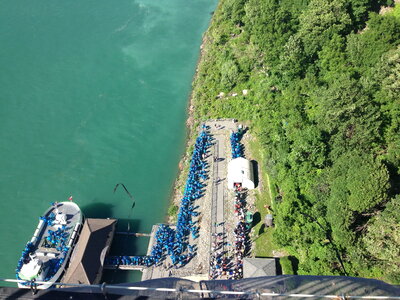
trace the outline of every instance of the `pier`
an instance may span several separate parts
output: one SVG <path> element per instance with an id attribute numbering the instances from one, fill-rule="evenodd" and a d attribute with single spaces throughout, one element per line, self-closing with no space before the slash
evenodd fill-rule
<path id="1" fill-rule="evenodd" d="M 152 226 L 152 229 L 150 234 L 141 233 L 119 232 L 115 233 L 117 234 L 130 236 L 139 237 L 150 237 L 150 239 L 147 251 L 147 255 L 150 255 L 152 247 L 153 247 L 155 238 L 155 234 L 158 228 L 159 224 L 157 224 Z M 105 264 L 103 269 L 109 269 L 113 270 L 117 269 L 119 270 L 134 271 L 140 271 L 144 272 L 143 271 L 148 268 L 146 266 L 136 265 L 126 265 L 118 264 L 120 265 L 109 264 Z M 127 257 L 131 258 L 134 256 L 129 256 Z"/>
<path id="2" fill-rule="evenodd" d="M 216 276 L 222 279 L 230 278 L 228 272 L 215 273 L 216 260 L 222 266 L 227 261 L 233 262 L 238 260 L 234 257 L 236 241 L 235 231 L 239 220 L 234 214 L 235 204 L 235 193 L 228 190 L 228 163 L 232 158 L 230 139 L 231 132 L 237 131 L 238 125 L 233 119 L 227 120 L 210 120 L 205 123 L 213 139 L 212 144 L 202 156 L 202 164 L 206 164 L 207 176 L 200 181 L 204 185 L 201 197 L 194 200 L 193 205 L 197 207 L 198 213 L 192 217 L 192 221 L 199 227 L 198 236 L 192 235 L 187 236 L 187 241 L 190 246 L 195 249 L 195 254 L 182 265 L 177 264 L 173 262 L 171 256 L 164 252 L 163 256 L 160 261 L 154 259 L 153 248 L 157 242 L 157 232 L 161 224 L 153 225 L 151 233 L 118 232 L 114 234 L 130 237 L 150 237 L 146 256 L 110 256 L 105 259 L 104 269 L 113 269 L 142 272 L 142 280 L 171 277 L 185 278 L 197 281 L 210 279 Z M 175 230 L 175 226 L 168 224 L 168 228 Z"/>
<path id="3" fill-rule="evenodd" d="M 235 224 L 235 218 L 233 218 L 233 195 L 230 196 L 227 185 L 227 164 L 231 157 L 231 151 L 229 139 L 231 131 L 237 130 L 238 124 L 231 119 L 226 120 L 210 120 L 205 123 L 210 128 L 209 131 L 214 139 L 214 144 L 209 150 L 206 160 L 209 166 L 208 179 L 206 182 L 205 192 L 203 197 L 197 200 L 199 207 L 200 214 L 197 219 L 200 226 L 199 236 L 196 240 L 190 239 L 190 243 L 197 246 L 197 254 L 189 263 L 182 267 L 178 268 L 173 267 L 168 257 L 165 260 L 161 265 L 156 266 L 152 266 L 143 270 L 142 280 L 170 277 L 177 277 L 186 278 L 197 281 L 210 279 L 210 264 L 212 260 L 212 255 L 215 251 L 215 245 L 219 241 L 223 240 L 222 246 L 218 251 L 227 251 L 228 240 L 232 246 L 234 243 L 233 233 L 228 235 L 228 230 L 233 231 Z M 151 249 L 153 238 L 150 238 L 149 250 Z M 233 247 L 229 247 L 231 251 Z"/>
<path id="4" fill-rule="evenodd" d="M 151 235 L 152 234 L 144 233 L 139 233 L 123 232 L 116 232 L 116 235 L 125 235 L 139 237 L 150 237 Z"/>

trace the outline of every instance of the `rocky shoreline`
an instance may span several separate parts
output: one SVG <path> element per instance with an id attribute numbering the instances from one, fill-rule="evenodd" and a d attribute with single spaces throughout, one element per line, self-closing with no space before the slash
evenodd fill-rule
<path id="1" fill-rule="evenodd" d="M 213 21 L 213 18 L 211 18 L 209 26 L 207 30 L 203 35 L 202 42 L 200 46 L 200 50 L 199 57 L 197 61 L 196 66 L 195 73 L 192 80 L 192 87 L 191 92 L 188 98 L 187 113 L 186 125 L 187 129 L 186 136 L 185 148 L 185 152 L 180 160 L 178 164 L 178 173 L 175 181 L 172 190 L 168 207 L 169 207 L 168 212 L 174 206 L 179 206 L 179 202 L 183 195 L 183 190 L 187 175 L 191 156 L 191 149 L 195 142 L 197 136 L 198 130 L 197 130 L 201 120 L 196 120 L 194 116 L 195 109 L 194 100 L 194 83 L 198 75 L 198 69 L 204 57 L 204 50 L 207 43 L 207 33 Z M 175 219 L 175 216 L 171 216 L 167 214 L 166 219 L 167 223 L 173 223 Z"/>

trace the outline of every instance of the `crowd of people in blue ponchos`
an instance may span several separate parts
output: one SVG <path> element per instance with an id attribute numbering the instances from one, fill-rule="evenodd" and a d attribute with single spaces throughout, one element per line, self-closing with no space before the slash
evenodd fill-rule
<path id="1" fill-rule="evenodd" d="M 46 225 L 52 226 L 54 223 L 55 218 L 55 214 L 52 212 L 46 217 L 47 216 L 42 216 L 41 215 L 40 220 L 44 221 L 44 222 L 48 224 Z M 53 202 L 52 205 L 54 205 Z"/>
<path id="2" fill-rule="evenodd" d="M 43 280 L 46 281 L 50 280 L 59 269 L 65 260 L 65 256 L 69 249 L 67 245 L 69 233 L 66 230 L 66 226 L 64 225 L 56 230 L 48 230 L 48 234 L 45 239 L 44 245 L 43 246 L 47 248 L 54 248 L 61 253 L 58 258 L 49 260 L 47 263 L 48 270 L 46 276 Z M 32 242 L 28 242 L 25 248 L 22 252 L 22 255 L 18 263 L 16 270 L 16 275 L 17 279 L 20 279 L 18 274 L 24 264 L 28 263 L 31 259 L 30 254 L 33 253 L 36 247 Z M 39 218 L 50 225 L 52 225 L 55 217 L 50 214 L 48 217 L 41 217 Z"/>
<path id="3" fill-rule="evenodd" d="M 242 137 L 242 132 L 240 131 L 236 131 L 238 132 L 232 132 L 230 138 L 231 148 L 232 158 L 234 159 L 240 157 L 244 157 L 244 147 L 240 142 L 240 141 Z"/>
<path id="4" fill-rule="evenodd" d="M 155 261 L 153 256 L 110 256 L 112 257 L 107 257 L 105 263 L 111 265 L 128 265 L 149 266 L 154 265 Z"/>
<path id="5" fill-rule="evenodd" d="M 48 234 L 46 238 L 46 243 L 45 241 L 44 247 L 49 248 L 56 248 L 57 251 L 63 251 L 63 250 L 67 251 L 68 249 L 66 246 L 68 240 L 67 240 L 69 235 L 67 231 L 66 232 L 66 227 L 67 226 L 64 225 L 56 230 L 48 230 Z"/>
<path id="6" fill-rule="evenodd" d="M 200 214 L 195 210 L 199 207 L 195 205 L 195 201 L 203 196 L 205 184 L 205 181 L 208 177 L 208 163 L 204 160 L 207 156 L 208 149 L 212 144 L 212 138 L 208 131 L 209 128 L 203 125 L 202 131 L 196 140 L 192 157 L 187 181 L 185 187 L 183 198 L 182 197 L 175 233 L 175 242 L 171 259 L 173 264 L 184 265 L 188 262 L 195 253 L 195 250 L 192 245 L 189 245 L 189 236 L 191 235 L 194 240 L 199 237 L 199 227 L 195 224 L 198 222 L 192 219 Z"/>
<path id="7" fill-rule="evenodd" d="M 213 137 L 208 133 L 209 127 L 202 125 L 202 130 L 196 140 L 191 160 L 188 177 L 186 183 L 177 218 L 177 223 L 175 229 L 163 224 L 159 225 L 158 229 L 155 236 L 155 242 L 150 256 L 131 256 L 110 257 L 107 263 L 114 265 L 137 265 L 150 266 L 154 264 L 160 264 L 168 254 L 174 267 L 181 267 L 188 263 L 196 253 L 197 249 L 195 245 L 190 244 L 190 236 L 193 240 L 199 238 L 199 228 L 195 219 L 200 214 L 196 210 L 199 206 L 195 204 L 195 201 L 203 196 L 205 185 L 205 181 L 208 177 L 208 164 L 205 160 L 208 154 L 208 149 L 212 144 Z"/>
<path id="8" fill-rule="evenodd" d="M 35 249 L 34 245 L 32 242 L 28 242 L 25 247 L 25 248 L 22 252 L 21 258 L 19 259 L 16 270 L 17 280 L 18 278 L 18 274 L 24 264 L 29 262 L 30 258 L 29 254 Z"/>
<path id="9" fill-rule="evenodd" d="M 170 252 L 169 248 L 173 245 L 174 233 L 173 229 L 167 225 L 163 224 L 160 224 L 157 229 L 155 236 L 155 243 L 152 249 L 151 255 L 145 256 L 115 256 L 107 257 L 106 264 L 115 265 L 125 265 L 146 266 L 148 267 L 154 264 L 158 264 L 165 258 L 165 254 L 164 249 L 168 253 Z"/>

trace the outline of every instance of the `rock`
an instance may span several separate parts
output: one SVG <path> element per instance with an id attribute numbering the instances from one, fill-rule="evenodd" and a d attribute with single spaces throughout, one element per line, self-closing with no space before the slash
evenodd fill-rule
<path id="1" fill-rule="evenodd" d="M 233 93 L 232 96 L 234 97 L 238 95 L 237 93 Z"/>
<path id="2" fill-rule="evenodd" d="M 248 90 L 247 89 L 243 89 L 245 90 L 242 90 L 242 93 L 245 97 L 248 93 Z"/>

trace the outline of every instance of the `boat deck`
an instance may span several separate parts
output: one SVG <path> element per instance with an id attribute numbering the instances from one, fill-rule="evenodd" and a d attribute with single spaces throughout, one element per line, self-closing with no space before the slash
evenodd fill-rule
<path id="1" fill-rule="evenodd" d="M 56 231 L 63 226 L 59 224 L 49 225 L 43 227 L 38 237 L 39 241 L 37 245 L 36 255 L 44 262 L 61 254 L 62 251 L 57 250 L 56 247 L 51 247 L 50 243 L 47 241 L 47 237 L 49 237 L 51 231 Z M 45 217 L 49 217 L 51 213 L 55 213 L 57 207 L 59 212 L 66 215 L 66 222 L 64 232 L 66 233 L 66 237 L 68 241 L 66 245 L 72 237 L 73 232 L 77 223 L 82 223 L 82 219 L 81 212 L 76 210 L 75 206 L 62 203 L 58 203 L 56 208 L 53 207 L 46 212 Z"/>
<path id="2" fill-rule="evenodd" d="M 38 285 L 39 289 L 49 287 L 57 280 L 64 271 L 73 247 L 77 239 L 82 221 L 83 217 L 79 206 L 73 202 L 55 202 L 42 216 L 31 240 L 27 245 L 19 262 L 18 269 L 18 278 L 22 278 L 28 280 L 34 279 L 38 281 L 45 281 L 49 284 Z M 24 284 L 19 284 L 19 287 L 28 287 Z M 40 269 L 36 266 L 41 266 Z"/>

